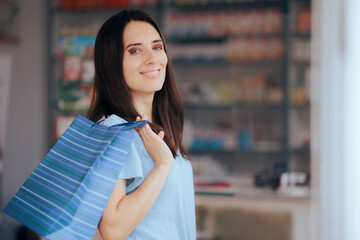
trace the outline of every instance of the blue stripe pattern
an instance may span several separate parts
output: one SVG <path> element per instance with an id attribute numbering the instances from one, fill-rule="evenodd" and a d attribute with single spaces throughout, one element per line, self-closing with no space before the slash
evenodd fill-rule
<path id="1" fill-rule="evenodd" d="M 147 121 L 129 122 L 110 127 L 105 126 L 92 122 L 79 114 L 68 128 L 6 206 L 3 211 L 47 239 L 80 240 L 92 238 L 128 153 L 134 136 L 125 131 L 144 125 Z"/>

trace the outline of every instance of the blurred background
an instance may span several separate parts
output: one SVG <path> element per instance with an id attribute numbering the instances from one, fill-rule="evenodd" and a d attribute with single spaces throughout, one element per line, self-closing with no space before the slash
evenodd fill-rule
<path id="1" fill-rule="evenodd" d="M 315 138 L 324 144 L 329 136 L 319 130 L 310 127 L 310 122 L 317 126 L 323 125 L 326 117 L 336 116 L 319 111 L 331 96 L 323 94 L 317 105 L 313 103 L 325 81 L 324 71 L 336 71 L 328 68 L 331 64 L 320 65 L 328 56 L 317 48 L 324 39 L 344 33 L 339 30 L 349 22 L 336 20 L 344 18 L 342 2 L 334 4 L 331 9 L 341 6 L 338 14 L 323 14 L 324 10 L 317 12 L 319 17 L 314 16 L 314 8 L 328 6 L 324 1 L 306 0 L 34 0 L 0 0 L 0 163 L 0 200 L 3 208 L 75 117 L 79 114 L 85 114 L 88 109 L 94 75 L 93 54 L 96 33 L 103 22 L 112 15 L 124 8 L 141 9 L 148 13 L 157 21 L 165 36 L 176 79 L 182 95 L 185 112 L 185 141 L 192 159 L 195 179 L 197 235 L 199 240 L 231 239 L 255 240 L 260 239 L 272 240 L 341 239 L 346 238 L 320 238 L 313 229 L 317 222 L 318 212 L 313 208 L 322 203 L 320 177 L 321 172 L 339 166 L 331 162 L 323 169 L 321 152 L 329 149 L 330 143 L 322 148 L 312 142 Z M 0 222 L 2 239 L 39 239 L 36 235 L 2 212 Z M 319 24 L 327 21 L 323 16 L 333 19 L 339 25 Z M 341 49 L 344 40 L 328 40 Z M 314 76 L 320 76 L 317 87 L 313 89 Z M 326 83 L 334 83 L 343 78 L 328 78 Z M 329 35 L 323 33 L 332 29 L 336 31 Z"/>

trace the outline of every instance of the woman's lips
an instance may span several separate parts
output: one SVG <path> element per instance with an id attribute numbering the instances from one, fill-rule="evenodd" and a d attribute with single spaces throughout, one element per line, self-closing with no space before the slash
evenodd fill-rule
<path id="1" fill-rule="evenodd" d="M 155 69 L 157 70 L 145 71 L 139 73 L 143 75 L 144 75 L 144 76 L 152 78 L 156 78 L 160 76 L 160 69 Z"/>

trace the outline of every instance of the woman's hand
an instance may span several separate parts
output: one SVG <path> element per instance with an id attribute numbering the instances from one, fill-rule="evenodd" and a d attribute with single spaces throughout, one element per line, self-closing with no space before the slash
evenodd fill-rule
<path id="1" fill-rule="evenodd" d="M 147 123 L 146 125 L 139 127 L 136 129 L 139 134 L 146 149 L 149 155 L 153 160 L 154 162 L 154 166 L 166 166 L 171 168 L 172 164 L 174 160 L 172 153 L 167 145 L 163 140 L 164 136 L 164 131 L 160 131 L 157 135 L 150 127 Z M 142 117 L 144 118 L 137 117 L 136 120 L 137 121 L 143 120 L 147 120 L 146 116 Z"/>

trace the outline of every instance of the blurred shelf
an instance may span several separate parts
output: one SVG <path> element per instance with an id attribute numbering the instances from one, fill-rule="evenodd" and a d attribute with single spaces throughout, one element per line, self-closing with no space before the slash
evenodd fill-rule
<path id="1" fill-rule="evenodd" d="M 240 150 L 236 151 L 237 153 L 242 154 L 260 154 L 267 155 L 271 154 L 272 155 L 276 155 L 283 154 L 284 152 L 280 150 Z"/>
<path id="2" fill-rule="evenodd" d="M 294 38 L 308 40 L 310 40 L 311 36 L 311 33 L 301 33 L 295 32 L 291 34 L 291 37 Z"/>
<path id="3" fill-rule="evenodd" d="M 159 8 L 159 4 L 155 4 L 153 5 L 143 5 L 139 6 L 135 5 L 126 6 L 113 8 L 103 8 L 97 7 L 86 9 L 72 9 L 66 10 L 58 8 L 53 8 L 50 12 L 51 15 L 60 15 L 58 16 L 65 15 L 63 16 L 70 15 L 107 15 L 116 13 L 125 9 L 137 9 L 145 11 L 153 11 L 158 9 Z"/>
<path id="4" fill-rule="evenodd" d="M 118 8 L 120 9 L 91 9 L 87 10 L 85 9 L 73 10 L 69 10 L 53 9 L 49 14 L 62 16 L 75 15 L 81 15 L 79 14 L 86 15 L 94 15 L 92 14 L 101 15 L 114 13 L 122 9 Z"/>
<path id="5" fill-rule="evenodd" d="M 223 10 L 230 10 L 249 9 L 253 8 L 257 9 L 262 8 L 269 8 L 282 7 L 286 1 L 284 0 L 244 0 L 240 1 L 217 1 L 219 2 L 213 1 L 203 1 L 203 3 L 198 2 L 190 3 L 185 3 L 181 4 L 174 2 L 170 5 L 178 11 L 184 11 L 182 10 L 191 11 L 200 11 Z"/>
<path id="6" fill-rule="evenodd" d="M 223 36 L 212 36 L 186 37 L 171 37 L 171 36 L 167 38 L 169 39 L 169 43 L 182 44 L 195 44 L 214 43 L 224 43 L 227 39 L 229 37 Z"/>
<path id="7" fill-rule="evenodd" d="M 311 153 L 310 148 L 304 148 L 302 149 L 293 149 L 290 151 L 294 154 L 309 154 Z"/>
<path id="8" fill-rule="evenodd" d="M 221 110 L 230 110 L 235 108 L 235 105 L 227 104 L 210 104 L 200 103 L 198 104 L 194 103 L 190 103 L 187 102 L 183 103 L 184 110 L 189 109 L 197 109 L 202 110 L 200 109 L 207 110 L 216 110 L 214 109 Z"/>
<path id="9" fill-rule="evenodd" d="M 290 105 L 290 108 L 296 110 L 305 110 L 310 109 L 311 105 L 310 103 L 304 103 L 306 104 L 296 105 L 294 104 Z"/>
<path id="10" fill-rule="evenodd" d="M 192 154 L 196 155 L 203 154 L 211 153 L 226 154 L 234 154 L 237 152 L 234 150 L 216 149 L 214 149 L 206 148 L 208 149 L 202 148 L 203 149 L 198 148 L 200 149 L 190 149 L 188 150 L 190 155 Z"/>
<path id="11" fill-rule="evenodd" d="M 233 34 L 229 33 L 229 34 L 218 36 L 210 36 L 212 35 L 206 36 L 207 35 L 199 36 L 188 36 L 190 37 L 182 36 L 168 36 L 167 39 L 168 37 L 170 43 L 181 44 L 194 44 L 219 43 L 223 43 L 227 41 L 232 38 L 284 38 L 283 33 L 266 33 L 260 32 L 258 33 L 253 33 Z"/>
<path id="12" fill-rule="evenodd" d="M 58 109 L 57 112 L 57 114 L 59 114 L 63 116 L 75 116 L 79 114 L 85 116 L 85 115 L 88 111 L 87 109 L 85 110 L 78 110 L 74 109 L 76 110 L 71 109 L 67 110 L 66 109 L 62 110 L 63 109 Z"/>
<path id="13" fill-rule="evenodd" d="M 205 149 L 189 149 L 189 153 L 191 156 L 191 154 L 195 155 L 206 154 L 210 153 L 213 154 L 240 154 L 263 155 L 269 155 L 267 154 L 275 155 L 279 155 L 284 153 L 284 152 L 280 150 L 268 151 L 270 150 L 265 151 L 259 150 L 228 150 L 222 149 L 224 150 L 218 149 L 207 149 L 203 148 Z"/>
<path id="14" fill-rule="evenodd" d="M 310 190 L 309 186 L 298 186 L 293 188 L 283 189 L 279 189 L 275 190 L 268 187 L 255 187 L 254 182 L 253 175 L 245 175 L 239 176 L 227 176 L 221 180 L 230 183 L 230 187 L 201 187 L 195 186 L 195 191 L 197 198 L 201 197 L 205 197 L 205 202 L 207 196 L 198 196 L 201 195 L 211 195 L 220 196 L 224 193 L 224 196 L 232 196 L 238 198 L 244 198 L 242 197 L 251 198 L 266 199 L 271 198 L 275 199 L 298 200 L 304 200 L 308 201 L 310 198 Z M 195 182 L 197 181 L 195 175 Z"/>
<path id="15" fill-rule="evenodd" d="M 58 86 L 56 87 L 60 87 L 64 89 L 80 88 L 84 89 L 88 89 L 93 87 L 93 82 L 88 82 L 81 79 L 75 80 L 66 80 L 62 78 L 58 78 L 58 83 L 57 81 Z"/>
<path id="16" fill-rule="evenodd" d="M 225 190 L 221 191 L 223 190 L 211 189 L 207 190 L 199 189 L 195 189 L 195 194 L 198 195 L 205 195 L 210 196 L 208 195 L 215 196 L 226 196 L 231 197 L 235 196 L 235 193 L 231 191 L 232 192 L 226 192 Z"/>
<path id="17" fill-rule="evenodd" d="M 311 64 L 311 63 L 310 59 L 306 60 L 298 60 L 293 58 L 290 63 L 291 64 L 299 66 L 305 67 Z"/>
<path id="18" fill-rule="evenodd" d="M 216 104 L 196 103 L 191 103 L 185 102 L 183 105 L 185 109 L 191 109 L 202 110 L 200 109 L 207 110 L 214 110 L 212 109 L 225 110 L 235 109 L 242 110 L 278 110 L 283 108 L 285 106 L 278 104 L 279 105 L 274 105 L 254 104 L 241 104 L 237 103 L 231 104 Z"/>
<path id="19" fill-rule="evenodd" d="M 306 3 L 310 4 L 311 2 L 311 0 L 290 0 L 290 2 L 304 3 Z"/>
<path id="20" fill-rule="evenodd" d="M 253 160 L 257 164 L 263 164 L 261 159 L 282 159 L 290 163 L 292 154 L 301 154 L 294 157 L 309 159 L 310 149 L 291 149 L 289 142 L 289 110 L 305 110 L 301 114 L 305 115 L 311 104 L 297 105 L 292 105 L 287 97 L 292 93 L 287 92 L 290 88 L 285 81 L 289 78 L 287 69 L 290 65 L 297 71 L 301 71 L 309 67 L 311 60 L 299 61 L 291 58 L 292 53 L 290 48 L 292 41 L 308 43 L 311 37 L 311 33 L 301 33 L 295 32 L 296 27 L 289 24 L 293 10 L 290 6 L 291 2 L 307 7 L 311 0 L 230 0 L 226 1 L 212 0 L 195 0 L 177 4 L 173 1 L 161 1 L 157 4 L 138 6 L 128 6 L 113 8 L 82 9 L 78 10 L 48 9 L 49 27 L 48 41 L 50 45 L 47 61 L 51 67 L 49 81 L 51 92 L 49 96 L 49 110 L 54 116 L 59 115 L 74 116 L 74 112 L 82 114 L 86 113 L 84 109 L 77 110 L 68 105 L 59 110 L 57 91 L 59 86 L 57 81 L 59 68 L 63 68 L 63 62 L 55 56 L 55 46 L 50 46 L 62 32 L 57 29 L 58 25 L 76 25 L 86 21 L 90 22 L 101 19 L 125 9 L 139 9 L 152 14 L 156 14 L 156 19 L 162 29 L 165 24 L 166 11 L 170 11 L 176 14 L 186 14 L 195 15 L 199 13 L 218 14 L 233 12 L 249 12 L 254 13 L 259 10 L 265 12 L 272 9 L 281 14 L 281 28 L 280 32 L 268 34 L 263 32 L 238 34 L 225 34 L 221 32 L 217 36 L 201 35 L 181 35 L 174 31 L 175 34 L 166 37 L 169 47 L 178 47 L 178 54 L 173 54 L 178 58 L 172 58 L 173 65 L 185 74 L 186 81 L 192 70 L 202 74 L 205 69 L 213 69 L 227 77 L 224 73 L 225 68 L 235 81 L 235 76 L 243 74 L 264 73 L 277 81 L 281 81 L 281 88 L 285 99 L 276 105 L 231 103 L 227 104 L 193 103 L 185 102 L 184 107 L 187 112 L 197 117 L 206 113 L 211 116 L 224 118 L 229 117 L 229 112 L 240 119 L 234 118 L 234 121 L 245 121 L 241 117 L 245 115 L 250 118 L 261 117 L 262 122 L 267 122 L 267 117 L 274 117 L 274 122 L 281 118 L 281 142 L 270 138 L 266 145 L 254 141 L 251 147 L 264 150 L 251 149 L 247 150 L 236 149 L 230 150 L 223 149 L 226 145 L 218 142 L 201 144 L 201 139 L 198 145 L 194 144 L 195 148 L 189 149 L 190 155 L 210 154 L 231 161 L 235 161 L 244 159 L 246 164 Z M 266 58 L 266 54 L 244 54 L 245 58 L 240 58 L 239 54 L 227 51 L 228 40 L 237 40 L 237 38 L 248 38 L 252 41 L 264 37 L 266 41 L 271 40 L 266 38 L 280 38 L 283 47 L 282 54 L 271 54 L 278 57 L 272 60 L 257 60 Z M 202 51 L 194 52 L 199 44 L 220 48 L 208 53 Z M 257 196 L 259 191 L 237 191 L 234 195 L 243 195 Z M 220 195 L 212 191 L 196 189 L 196 194 L 204 195 Z M 194 74 L 193 84 L 199 82 L 198 75 Z M 231 145 L 245 148 L 249 146 L 239 144 Z M 189 50 L 189 55 L 182 49 Z M 269 76 L 277 72 L 277 76 Z M 190 28 L 188 34 L 192 30 L 197 28 Z M 230 60 L 227 56 L 233 56 Z M 264 196 L 263 191 L 259 195 Z M 84 28 L 80 26 L 80 31 Z M 269 123 L 269 128 L 273 127 Z M 268 195 L 273 196 L 273 192 Z M 268 150 L 272 148 L 277 150 Z"/>
<path id="21" fill-rule="evenodd" d="M 206 59 L 202 58 L 196 59 L 173 58 L 171 61 L 174 65 L 181 66 L 190 66 L 188 67 L 197 66 L 203 66 L 201 65 L 208 66 L 206 65 L 213 66 L 213 65 L 220 66 L 230 67 L 232 66 L 236 67 L 237 66 L 255 66 L 259 67 L 264 66 L 278 66 L 284 63 L 281 59 L 272 60 L 252 61 L 243 61 L 231 60 L 227 60 L 223 58 L 211 59 Z"/>

